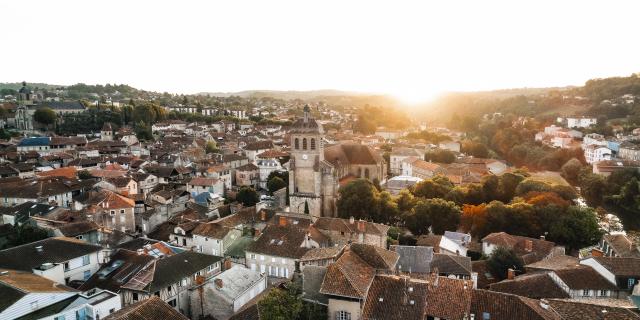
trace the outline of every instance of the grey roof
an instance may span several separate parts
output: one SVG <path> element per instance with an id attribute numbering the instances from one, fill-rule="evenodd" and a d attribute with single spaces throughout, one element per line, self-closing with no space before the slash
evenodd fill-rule
<path id="1" fill-rule="evenodd" d="M 449 231 L 445 231 L 444 236 L 456 242 L 461 243 L 469 243 L 471 240 L 471 235 L 466 233 L 457 232 Z"/>
<path id="2" fill-rule="evenodd" d="M 425 246 L 415 246 L 393 245 L 389 249 L 399 254 L 399 259 L 397 266 L 398 271 L 410 273 L 429 273 L 431 262 L 433 259 L 433 248 Z"/>
<path id="3" fill-rule="evenodd" d="M 60 263 L 95 252 L 100 251 L 102 247 L 86 243 L 82 241 L 70 238 L 58 237 L 60 238 L 49 238 L 0 251 L 0 267 L 10 269 L 29 271 L 46 263 Z M 41 251 L 35 248 L 41 246 Z"/>
<path id="4" fill-rule="evenodd" d="M 324 295 L 319 292 L 326 273 L 328 268 L 321 266 L 307 265 L 309 266 L 305 266 L 302 272 L 303 286 L 303 294 L 302 298 L 306 300 L 314 302 L 316 301 L 322 304 L 328 304 L 328 296 Z"/>
<path id="5" fill-rule="evenodd" d="M 156 263 L 153 280 L 148 287 L 148 292 L 154 292 L 171 284 L 176 283 L 185 278 L 191 276 L 213 264 L 222 260 L 222 257 L 205 254 L 189 251 L 184 251 L 184 252 L 160 259 Z"/>
<path id="6" fill-rule="evenodd" d="M 84 105 L 77 101 L 51 101 L 47 102 L 43 102 L 40 106 L 43 107 L 48 107 L 54 110 L 81 110 L 85 109 Z"/>
<path id="7" fill-rule="evenodd" d="M 439 274 L 471 275 L 472 272 L 471 259 L 470 257 L 462 256 L 458 256 L 446 254 L 441 254 L 435 253 L 431 265 L 432 270 L 437 268 Z"/>
<path id="8" fill-rule="evenodd" d="M 214 277 L 214 281 L 210 283 L 215 287 L 214 291 L 225 300 L 231 303 L 248 290 L 264 279 L 259 272 L 251 270 L 243 266 L 235 265 L 234 266 Z M 218 288 L 217 283 L 218 281 L 222 281 L 222 286 Z"/>

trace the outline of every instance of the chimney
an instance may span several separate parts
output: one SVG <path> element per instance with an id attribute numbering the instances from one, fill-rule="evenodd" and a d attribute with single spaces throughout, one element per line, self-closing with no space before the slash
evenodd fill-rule
<path id="1" fill-rule="evenodd" d="M 549 304 L 548 300 L 544 299 L 540 299 L 540 305 L 543 309 L 548 310 L 549 308 Z"/>
<path id="2" fill-rule="evenodd" d="M 596 248 L 593 248 L 591 251 L 591 256 L 594 257 L 603 257 L 604 255 L 604 253 L 600 250 Z"/>
<path id="3" fill-rule="evenodd" d="M 232 266 L 232 261 L 230 259 L 226 259 L 224 262 L 224 270 L 227 270 L 231 268 Z"/>
<path id="4" fill-rule="evenodd" d="M 354 224 L 355 222 L 355 220 L 353 216 L 351 216 L 349 220 L 350 224 Z"/>
<path id="5" fill-rule="evenodd" d="M 286 226 L 287 224 L 287 218 L 284 216 L 279 216 L 279 225 L 282 226 Z"/>
<path id="6" fill-rule="evenodd" d="M 219 278 L 218 278 L 214 280 L 214 282 L 216 286 L 217 289 L 222 289 L 223 287 L 223 280 Z"/>
<path id="7" fill-rule="evenodd" d="M 525 240 L 525 251 L 530 252 L 532 251 L 533 244 L 532 240 Z"/>
<path id="8" fill-rule="evenodd" d="M 261 210 L 260 213 L 260 217 L 261 221 L 266 221 L 266 212 L 265 210 Z"/>
<path id="9" fill-rule="evenodd" d="M 511 268 L 510 267 L 507 271 L 507 279 L 509 280 L 513 280 L 515 277 L 515 270 Z"/>
<path id="10" fill-rule="evenodd" d="M 144 249 L 137 249 L 137 253 L 138 255 L 142 255 L 144 253 Z"/>
<path id="11" fill-rule="evenodd" d="M 39 245 L 35 247 L 36 251 L 39 252 L 43 252 L 43 246 L 41 245 Z"/>
<path id="12" fill-rule="evenodd" d="M 540 237 L 540 241 L 541 240 L 545 241 L 546 239 L 545 235 L 541 235 Z"/>
<path id="13" fill-rule="evenodd" d="M 359 232 L 360 232 L 364 233 L 366 228 L 365 227 L 365 221 L 361 220 L 358 220 L 357 228 Z"/>

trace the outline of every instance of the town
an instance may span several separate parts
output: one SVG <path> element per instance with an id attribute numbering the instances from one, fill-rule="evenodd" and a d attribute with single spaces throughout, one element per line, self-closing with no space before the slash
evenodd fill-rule
<path id="1" fill-rule="evenodd" d="M 584 87 L 514 95 L 489 102 L 470 96 L 477 108 L 471 113 L 465 101 L 447 103 L 445 119 L 424 121 L 397 108 L 377 106 L 380 96 L 369 99 L 331 94 L 288 96 L 279 93 L 219 96 L 211 94 L 184 95 L 150 92 L 118 84 L 57 86 L 24 82 L 0 85 L 0 319 L 467 319 L 640 319 L 640 218 L 640 74 L 627 77 L 590 80 Z"/>

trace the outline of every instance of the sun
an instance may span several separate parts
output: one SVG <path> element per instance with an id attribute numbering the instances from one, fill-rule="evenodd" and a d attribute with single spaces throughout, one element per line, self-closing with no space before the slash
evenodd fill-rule
<path id="1" fill-rule="evenodd" d="M 404 89 L 393 90 L 390 94 L 401 102 L 408 105 L 416 105 L 426 103 L 434 100 L 442 93 L 438 90 L 431 90 L 423 88 L 408 88 Z"/>

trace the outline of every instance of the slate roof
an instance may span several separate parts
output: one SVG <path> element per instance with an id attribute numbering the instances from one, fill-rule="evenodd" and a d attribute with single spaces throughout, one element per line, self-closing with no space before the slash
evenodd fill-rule
<path id="1" fill-rule="evenodd" d="M 263 231 L 259 238 L 246 249 L 247 252 L 257 253 L 274 256 L 291 258 L 296 259 L 300 259 L 309 249 L 301 246 L 306 236 L 306 232 L 302 229 L 296 226 L 290 225 L 283 226 L 277 225 L 268 225 Z"/>
<path id="2" fill-rule="evenodd" d="M 50 137 L 28 137 L 30 138 L 26 138 L 22 139 L 18 145 L 19 147 L 36 146 L 49 146 L 50 142 Z"/>
<path id="3" fill-rule="evenodd" d="M 49 238 L 42 240 L 0 251 L 0 267 L 10 269 L 29 271 L 46 263 L 61 263 L 66 261 L 102 250 L 102 247 L 89 244 L 83 241 L 72 238 L 58 237 L 56 238 Z M 41 251 L 36 250 L 36 246 L 43 246 Z"/>
<path id="4" fill-rule="evenodd" d="M 357 164 L 362 165 L 375 165 L 385 162 L 381 155 L 370 147 L 365 145 L 347 143 L 326 147 L 324 150 L 324 158 L 334 166 L 341 166 L 351 164 L 353 165 Z"/>
<path id="5" fill-rule="evenodd" d="M 187 320 L 189 319 L 174 309 L 169 305 L 158 297 L 152 295 L 152 297 L 125 307 L 105 317 L 104 320 L 151 320 L 164 319 Z"/>
<path id="6" fill-rule="evenodd" d="M 482 319 L 484 313 L 488 313 L 491 320 L 500 319 L 537 320 L 560 320 L 561 318 L 557 313 L 550 308 L 546 309 L 542 307 L 539 301 L 532 299 L 515 295 L 485 290 L 474 290 L 472 295 L 471 306 L 471 313 L 475 314 L 477 319 Z"/>
<path id="7" fill-rule="evenodd" d="M 433 255 L 433 259 L 431 263 L 431 270 L 433 271 L 438 270 L 438 274 L 448 274 L 463 275 L 470 276 L 472 272 L 471 259 L 470 257 L 449 255 L 447 254 L 436 253 Z"/>
<path id="8" fill-rule="evenodd" d="M 608 257 L 594 257 L 595 260 L 616 276 L 625 276 L 640 277 L 640 258 Z"/>
<path id="9" fill-rule="evenodd" d="M 154 257 L 146 254 L 139 254 L 135 251 L 123 249 L 118 249 L 110 258 L 110 262 L 104 265 L 93 275 L 86 281 L 82 285 L 79 289 L 84 291 L 94 288 L 99 288 L 111 291 L 117 293 L 120 291 L 120 287 L 128 282 L 140 270 L 154 260 Z"/>
<path id="10" fill-rule="evenodd" d="M 64 236 L 69 237 L 73 237 L 84 234 L 94 231 L 98 230 L 99 226 L 95 222 L 89 221 L 78 221 L 80 222 L 75 222 L 62 225 L 57 228 Z"/>
<path id="11" fill-rule="evenodd" d="M 358 228 L 358 223 L 363 223 L 365 227 L 365 233 L 370 234 L 382 236 L 386 236 L 389 226 L 381 224 L 365 221 L 359 220 L 355 220 L 353 224 L 348 219 L 325 217 L 320 217 L 315 221 L 314 226 L 321 231 L 324 230 L 336 231 L 348 233 L 359 233 Z"/>
<path id="12" fill-rule="evenodd" d="M 603 306 L 577 301 L 570 301 L 553 299 L 548 302 L 556 312 L 565 320 L 616 320 L 636 320 L 640 319 L 640 315 L 628 309 L 620 307 Z"/>
<path id="13" fill-rule="evenodd" d="M 81 110 L 85 109 L 84 105 L 78 101 L 46 101 L 48 102 L 43 102 L 39 105 L 42 107 L 46 107 L 50 108 L 54 110 Z"/>
<path id="14" fill-rule="evenodd" d="M 579 266 L 571 268 L 563 269 L 553 271 L 568 287 L 574 290 L 592 289 L 593 290 L 617 290 L 617 287 L 589 266 Z"/>
<path id="15" fill-rule="evenodd" d="M 516 254 L 522 258 L 525 264 L 528 264 L 539 261 L 549 255 L 555 246 L 555 243 L 549 241 L 527 237 L 510 235 L 504 232 L 499 232 L 497 233 L 492 233 L 483 238 L 482 241 L 514 250 Z M 530 241 L 532 250 L 528 251 L 526 248 L 528 240 Z"/>
<path id="16" fill-rule="evenodd" d="M 527 274 L 516 277 L 512 280 L 505 280 L 489 285 L 490 290 L 500 292 L 518 295 L 534 299 L 549 298 L 570 298 L 569 294 L 557 285 L 553 280 L 548 273 L 536 273 L 532 274 Z"/>
<path id="17" fill-rule="evenodd" d="M 324 278 L 327 272 L 327 267 L 323 266 L 307 265 L 309 266 L 305 266 L 302 272 L 303 286 L 303 294 L 302 298 L 309 301 L 317 301 L 323 304 L 328 304 L 328 297 L 325 295 L 320 293 L 320 289 Z"/>

